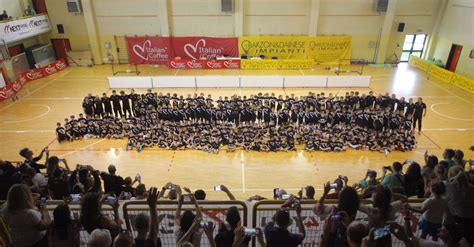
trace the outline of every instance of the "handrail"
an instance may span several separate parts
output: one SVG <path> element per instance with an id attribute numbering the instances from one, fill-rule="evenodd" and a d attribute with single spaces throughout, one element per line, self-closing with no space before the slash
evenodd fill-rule
<path id="1" fill-rule="evenodd" d="M 18 17 L 13 18 L 1 21 L 0 22 L 0 23 L 4 23 L 12 21 L 27 19 L 33 17 L 39 16 L 48 15 L 47 13 L 38 13 L 38 14 L 26 16 Z"/>

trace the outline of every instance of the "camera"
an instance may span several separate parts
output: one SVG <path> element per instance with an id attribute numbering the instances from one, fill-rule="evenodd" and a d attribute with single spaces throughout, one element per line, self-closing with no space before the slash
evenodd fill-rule
<path id="1" fill-rule="evenodd" d="M 222 187 L 221 189 L 221 185 L 216 185 L 218 186 L 214 186 L 214 191 L 221 191 Z"/>
<path id="2" fill-rule="evenodd" d="M 81 198 L 81 195 L 79 194 L 72 194 L 70 195 L 73 202 L 79 202 Z"/>
<path id="3" fill-rule="evenodd" d="M 329 218 L 333 221 L 339 221 L 340 219 L 341 218 L 339 213 L 337 213 L 333 215 Z"/>
<path id="4" fill-rule="evenodd" d="M 391 166 L 383 166 L 383 169 L 387 170 L 391 170 Z"/>
<path id="5" fill-rule="evenodd" d="M 107 203 L 111 204 L 115 204 L 117 202 L 117 198 L 114 196 L 107 196 L 106 200 L 107 202 Z"/>
<path id="6" fill-rule="evenodd" d="M 251 237 L 256 236 L 258 235 L 259 231 L 258 229 L 254 228 L 244 228 L 244 235 L 247 236 Z"/>

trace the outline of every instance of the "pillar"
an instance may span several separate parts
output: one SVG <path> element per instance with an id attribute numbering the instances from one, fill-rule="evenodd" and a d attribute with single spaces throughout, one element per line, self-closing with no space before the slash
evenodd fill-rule
<path id="1" fill-rule="evenodd" d="M 318 22 L 319 18 L 320 6 L 320 0 L 308 0 L 310 1 L 309 16 L 308 35 L 312 36 L 316 36 L 317 34 Z"/>
<path id="2" fill-rule="evenodd" d="M 387 11 L 385 14 L 385 16 L 382 28 L 381 37 L 379 43 L 376 62 L 379 63 L 384 63 L 387 53 L 388 45 L 392 28 L 398 0 L 390 0 L 388 6 Z"/>

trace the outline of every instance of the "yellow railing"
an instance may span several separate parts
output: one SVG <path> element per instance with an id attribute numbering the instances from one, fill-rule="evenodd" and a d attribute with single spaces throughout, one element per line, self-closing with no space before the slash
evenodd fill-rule
<path id="1" fill-rule="evenodd" d="M 409 64 L 427 73 L 427 79 L 435 78 L 443 82 L 452 84 L 463 89 L 472 93 L 474 93 L 474 80 L 466 77 L 462 75 L 455 73 L 439 67 L 433 64 L 428 61 L 418 57 L 411 55 L 409 59 Z"/>

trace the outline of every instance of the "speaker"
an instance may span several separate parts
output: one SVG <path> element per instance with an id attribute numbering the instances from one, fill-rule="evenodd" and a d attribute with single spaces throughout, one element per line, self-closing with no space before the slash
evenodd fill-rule
<path id="1" fill-rule="evenodd" d="M 221 11 L 224 12 L 232 12 L 233 10 L 233 0 L 221 0 Z"/>
<path id="2" fill-rule="evenodd" d="M 404 32 L 405 24 L 406 23 L 399 23 L 397 31 L 400 32 Z"/>
<path id="3" fill-rule="evenodd" d="M 64 34 L 64 28 L 62 24 L 57 24 L 57 30 L 59 34 Z"/>

